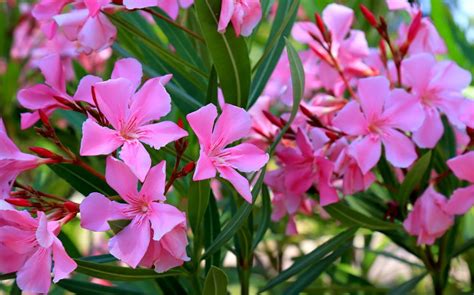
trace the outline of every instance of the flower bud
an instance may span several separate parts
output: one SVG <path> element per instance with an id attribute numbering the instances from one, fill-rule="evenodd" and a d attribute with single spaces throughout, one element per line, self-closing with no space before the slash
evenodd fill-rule
<path id="1" fill-rule="evenodd" d="M 360 4 L 360 9 L 362 13 L 371 26 L 376 27 L 378 26 L 378 23 L 376 18 L 372 12 L 366 7 L 362 4 Z"/>
<path id="2" fill-rule="evenodd" d="M 34 205 L 29 201 L 24 199 L 18 198 L 6 198 L 5 201 L 15 206 L 24 207 L 31 207 Z"/>

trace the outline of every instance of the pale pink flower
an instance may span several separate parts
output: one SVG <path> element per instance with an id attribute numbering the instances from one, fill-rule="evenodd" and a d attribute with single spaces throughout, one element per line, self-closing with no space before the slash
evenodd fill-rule
<path id="1" fill-rule="evenodd" d="M 459 179 L 468 181 L 472 184 L 468 187 L 456 189 L 453 194 L 450 201 L 450 205 L 447 209 L 454 214 L 463 214 L 469 210 L 474 204 L 474 172 L 472 168 L 474 164 L 474 152 L 471 151 L 464 154 L 451 159 L 446 162 L 449 167 Z"/>
<path id="2" fill-rule="evenodd" d="M 148 7 L 158 7 L 168 14 L 172 19 L 177 19 L 179 12 L 180 7 L 185 8 L 189 8 L 194 2 L 194 0 L 124 0 L 123 5 L 128 9 L 136 9 Z"/>
<path id="3" fill-rule="evenodd" d="M 252 119 L 252 127 L 249 136 L 248 142 L 256 145 L 262 149 L 266 149 L 270 145 L 272 140 L 278 132 L 278 128 L 268 120 L 264 114 L 264 111 L 270 111 L 270 109 L 272 102 L 271 98 L 268 96 L 262 96 L 257 99 L 254 105 L 250 108 L 248 112 Z"/>
<path id="4" fill-rule="evenodd" d="M 134 59 L 128 58 L 117 62 L 112 73 L 112 79 L 94 85 L 97 101 L 97 107 L 103 114 L 110 124 L 112 128 L 101 126 L 91 118 L 87 119 L 83 125 L 83 134 L 81 145 L 80 154 L 84 156 L 107 155 L 121 147 L 120 157 L 130 168 L 139 179 L 143 181 L 151 166 L 151 159 L 142 142 L 158 150 L 169 143 L 187 135 L 186 131 L 177 126 L 174 122 L 168 121 L 152 123 L 169 113 L 171 109 L 171 99 L 164 86 L 171 78 L 171 74 L 150 79 L 136 92 L 141 82 L 142 74 L 141 64 Z"/>
<path id="5" fill-rule="evenodd" d="M 244 36 L 249 36 L 258 23 L 262 17 L 262 11 L 261 7 L 260 0 L 223 0 L 221 5 L 221 9 L 218 26 L 218 31 L 222 33 L 226 31 L 226 29 L 230 22 L 232 22 L 233 27 L 237 36 L 243 35 Z"/>
<path id="6" fill-rule="evenodd" d="M 115 40 L 117 31 L 115 27 L 101 10 L 108 7 L 111 0 L 84 0 L 83 6 L 79 6 L 69 12 L 54 15 L 53 18 L 59 28 L 61 28 L 67 38 L 72 41 L 77 41 L 79 46 L 78 50 L 89 54 L 95 51 L 100 51 L 111 46 Z"/>
<path id="7" fill-rule="evenodd" d="M 196 111 L 187 115 L 187 119 L 191 127 L 197 136 L 200 144 L 200 153 L 193 179 L 195 181 L 214 178 L 218 171 L 221 177 L 229 181 L 243 198 L 250 203 L 252 202 L 252 197 L 248 180 L 236 171 L 237 170 L 244 172 L 252 172 L 260 170 L 267 162 L 270 156 L 254 145 L 249 143 L 244 143 L 227 148 L 226 146 L 249 135 L 252 122 L 250 116 L 244 109 L 228 104 L 224 104 L 222 108 L 222 113 L 214 124 L 217 117 L 217 109 L 213 104 L 209 104 Z"/>
<path id="8" fill-rule="evenodd" d="M 357 140 L 351 143 L 348 153 L 355 158 L 359 166 L 364 174 L 371 170 L 377 163 L 380 158 L 383 144 L 387 160 L 395 166 L 405 168 L 411 165 L 417 157 L 414 145 L 406 135 L 399 131 L 412 131 L 417 130 L 423 121 L 423 111 L 420 104 L 415 97 L 401 89 L 395 89 L 391 91 L 389 82 L 385 77 L 379 76 L 359 80 L 358 87 L 358 95 L 361 102 L 351 101 L 338 113 L 333 122 L 334 126 L 351 136 L 358 136 Z"/>
<path id="9" fill-rule="evenodd" d="M 419 100 L 422 105 L 425 118 L 420 128 L 414 132 L 413 139 L 418 146 L 424 148 L 433 148 L 442 136 L 444 129 L 440 113 L 444 113 L 452 124 L 459 128 L 465 128 L 461 120 L 461 108 L 465 100 L 462 91 L 470 84 L 471 78 L 471 74 L 467 71 L 461 68 L 451 61 L 441 61 L 437 62 L 433 56 L 429 54 L 419 54 L 406 59 L 402 63 L 402 81 L 404 85 L 411 88 L 411 93 Z"/>
<path id="10" fill-rule="evenodd" d="M 442 236 L 454 223 L 454 216 L 463 214 L 474 205 L 474 194 L 473 187 L 460 189 L 455 191 L 449 200 L 444 196 L 436 191 L 430 186 L 419 199 L 417 199 L 412 210 L 403 224 L 406 231 L 412 235 L 418 236 L 417 243 L 430 245 L 434 243 L 436 239 Z"/>
<path id="11" fill-rule="evenodd" d="M 296 136 L 296 147 L 287 147 L 281 146 L 275 151 L 279 161 L 282 165 L 284 172 L 285 184 L 287 191 L 297 195 L 303 194 L 313 186 L 317 189 L 319 193 L 321 206 L 325 206 L 339 201 L 338 195 L 335 189 L 332 185 L 332 179 L 334 167 L 334 163 L 327 159 L 324 154 L 324 145 L 328 142 L 328 138 L 324 134 L 324 133 L 316 128 L 311 129 L 309 138 L 304 129 L 298 128 Z"/>
<path id="12" fill-rule="evenodd" d="M 11 190 L 13 183 L 19 174 L 27 170 L 34 169 L 45 161 L 35 156 L 21 152 L 12 140 L 8 136 L 2 119 L 0 117 L 0 199 L 7 198 Z"/>
<path id="13" fill-rule="evenodd" d="M 137 190 L 138 179 L 124 163 L 114 158 L 109 155 L 106 166 L 106 181 L 121 197 L 127 203 L 120 203 L 113 201 L 98 193 L 92 193 L 80 204 L 81 227 L 94 231 L 105 231 L 110 229 L 107 221 L 116 220 L 131 220 L 130 224 L 109 240 L 109 249 L 111 254 L 134 268 L 138 265 L 148 266 L 155 265 L 155 271 L 162 272 L 180 265 L 189 259 L 186 254 L 187 239 L 186 234 L 186 215 L 173 206 L 163 203 L 167 199 L 164 195 L 165 183 L 165 165 L 164 161 L 153 167 L 147 175 L 140 191 Z"/>
<path id="14" fill-rule="evenodd" d="M 53 282 L 56 283 L 60 280 L 67 277 L 78 266 L 67 254 L 61 242 L 57 237 L 60 230 L 60 221 L 48 221 L 45 214 L 39 210 L 37 218 L 33 218 L 25 211 L 19 211 L 11 209 L 2 209 L 0 212 L 0 220 L 5 220 L 4 224 L 0 223 L 0 252 L 0 256 L 10 253 L 12 257 L 9 257 L 0 264 L 0 271 L 16 271 L 16 281 L 20 289 L 24 291 L 38 293 L 48 293 L 51 283 L 51 269 L 54 275 Z"/>
<path id="15" fill-rule="evenodd" d="M 331 46 L 331 54 L 338 62 L 344 73 L 348 79 L 359 76 L 365 76 L 373 74 L 373 70 L 364 63 L 362 59 L 369 55 L 369 49 L 364 32 L 357 30 L 350 30 L 354 19 L 354 14 L 353 10 L 345 6 L 337 4 L 330 4 L 324 10 L 322 14 L 322 18 L 326 26 L 332 37 Z M 314 38 L 317 38 L 327 46 L 322 33 L 313 22 L 296 22 L 292 30 L 292 36 L 298 41 L 304 44 L 308 44 L 313 51 L 317 52 L 318 57 L 322 58 L 319 70 L 319 76 L 322 86 L 329 90 L 333 91 L 336 96 L 342 95 L 345 88 L 345 84 L 337 70 L 334 69 L 333 63 L 327 52 Z"/>
<path id="16" fill-rule="evenodd" d="M 47 37 L 47 38 L 52 39 L 57 31 L 57 25 L 53 19 L 53 17 L 61 12 L 67 4 L 73 2 L 73 0 L 39 0 L 38 3 L 34 5 L 32 12 L 33 17 L 40 22 L 41 29 Z"/>
<path id="17" fill-rule="evenodd" d="M 408 10 L 412 8 L 408 0 L 386 0 L 386 3 L 390 11 L 391 10 Z"/>
<path id="18" fill-rule="evenodd" d="M 17 94 L 18 100 L 22 106 L 33 111 L 32 113 L 22 113 L 21 124 L 22 129 L 28 128 L 35 124 L 39 119 L 39 115 L 38 110 L 42 110 L 46 115 L 50 115 L 57 109 L 68 109 L 70 108 L 58 102 L 54 97 L 57 96 L 69 101 L 84 101 L 93 104 L 90 90 L 92 85 L 97 82 L 101 81 L 101 78 L 90 75 L 83 77 L 79 83 L 76 94 L 71 97 L 66 91 L 66 71 L 59 55 L 57 54 L 52 54 L 38 61 L 38 65 L 45 79 L 45 83 L 36 85 L 22 89 Z"/>

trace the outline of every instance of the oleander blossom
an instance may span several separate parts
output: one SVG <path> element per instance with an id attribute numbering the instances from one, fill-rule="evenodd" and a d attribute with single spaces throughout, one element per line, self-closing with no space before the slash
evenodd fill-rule
<path id="1" fill-rule="evenodd" d="M 261 7 L 260 0 L 223 0 L 221 6 L 221 10 L 218 25 L 218 31 L 222 33 L 226 31 L 226 29 L 231 22 L 237 36 L 243 35 L 244 36 L 249 36 L 258 23 L 262 17 L 262 11 Z"/>
<path id="2" fill-rule="evenodd" d="M 383 76 L 359 79 L 358 86 L 358 96 L 360 101 L 350 101 L 336 116 L 333 121 L 334 126 L 338 128 L 350 136 L 354 136 L 358 138 L 350 144 L 349 153 L 356 161 L 364 174 L 370 171 L 377 163 L 381 156 L 383 143 L 387 160 L 396 167 L 406 168 L 412 164 L 417 157 L 414 145 L 408 137 L 400 131 L 416 131 L 422 123 L 424 116 L 421 106 L 414 96 L 401 89 L 390 90 L 389 81 Z"/>
<path id="3" fill-rule="evenodd" d="M 141 64 L 133 58 L 127 58 L 117 62 L 112 73 L 112 79 L 94 84 L 94 90 L 97 101 L 97 107 L 111 126 L 102 126 L 92 118 L 87 119 L 83 125 L 83 134 L 81 145 L 80 154 L 84 156 L 107 155 L 121 147 L 120 157 L 140 180 L 143 181 L 151 166 L 151 159 L 142 142 L 158 150 L 169 143 L 186 136 L 187 132 L 171 121 L 165 121 L 157 123 L 152 123 L 170 112 L 171 108 L 171 99 L 164 86 L 171 79 L 171 75 L 152 78 L 145 82 L 141 88 L 136 92 L 141 82 L 142 74 Z"/>
<path id="4" fill-rule="evenodd" d="M 5 126 L 2 119 L 0 117 L 0 200 L 8 197 L 12 187 L 13 183 L 18 176 L 20 174 L 25 171 L 33 169 L 42 164 L 47 162 L 49 160 L 44 160 L 32 155 L 21 152 L 12 140 L 8 137 Z"/>
<path id="5" fill-rule="evenodd" d="M 190 7 L 194 2 L 194 0 L 124 0 L 123 5 L 128 9 L 136 9 L 150 7 L 158 7 L 168 14 L 172 19 L 177 19 L 179 12 L 180 7 L 186 9 Z"/>
<path id="6" fill-rule="evenodd" d="M 51 283 L 51 270 L 53 273 L 53 282 L 56 283 L 60 280 L 66 278 L 70 273 L 76 269 L 77 265 L 67 254 L 61 242 L 57 237 L 60 231 L 60 221 L 48 221 L 46 215 L 39 210 L 37 218 L 33 218 L 28 212 L 5 208 L 0 208 L 0 272 L 7 273 L 12 272 L 16 272 L 16 281 L 20 289 L 25 292 L 42 293 L 48 293 Z"/>
<path id="7" fill-rule="evenodd" d="M 109 156 L 106 165 L 106 179 L 108 184 L 117 191 L 120 196 L 126 203 L 119 203 L 111 200 L 99 193 L 91 193 L 80 205 L 81 219 L 81 226 L 91 231 L 106 231 L 110 229 L 108 221 L 117 220 L 130 220 L 129 224 L 109 241 L 109 250 L 112 255 L 134 268 L 138 265 L 149 267 L 154 265 L 157 272 L 164 272 L 171 268 L 178 266 L 189 259 L 186 253 L 187 238 L 186 233 L 186 219 L 185 214 L 174 207 L 163 202 L 167 199 L 164 195 L 165 183 L 165 170 L 166 162 L 162 162 L 150 169 L 140 190 L 137 190 L 138 179 L 123 162 Z"/>
<path id="8" fill-rule="evenodd" d="M 198 138 L 200 146 L 200 153 L 193 179 L 195 181 L 214 178 L 219 171 L 220 176 L 230 182 L 241 196 L 248 202 L 252 204 L 252 197 L 248 180 L 236 171 L 237 170 L 244 172 L 254 172 L 259 170 L 268 162 L 269 156 L 255 145 L 248 143 L 243 143 L 230 147 L 226 146 L 249 135 L 252 123 L 250 116 L 244 109 L 228 104 L 222 104 L 222 113 L 214 124 L 217 117 L 217 109 L 213 104 L 209 104 L 192 113 L 187 115 L 188 122 Z"/>

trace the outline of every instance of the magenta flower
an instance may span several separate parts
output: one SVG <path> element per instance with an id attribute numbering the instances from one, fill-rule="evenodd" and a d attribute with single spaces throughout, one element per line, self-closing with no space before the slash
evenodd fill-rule
<path id="1" fill-rule="evenodd" d="M 230 182 L 241 196 L 248 202 L 252 203 L 252 197 L 248 180 L 237 172 L 236 169 L 243 172 L 252 172 L 260 170 L 267 162 L 270 156 L 251 143 L 243 143 L 227 148 L 226 146 L 249 135 L 252 123 L 250 116 L 244 109 L 228 104 L 223 104 L 222 113 L 215 123 L 217 116 L 217 109 L 213 104 L 209 104 L 196 111 L 187 115 L 187 119 L 191 127 L 196 134 L 200 144 L 200 153 L 193 179 L 195 181 L 213 178 L 216 176 L 216 172 L 219 172 L 220 176 Z"/>
<path id="2" fill-rule="evenodd" d="M 178 16 L 180 7 L 185 8 L 189 8 L 194 2 L 194 0 L 164 0 L 166 1 L 160 0 L 124 0 L 123 2 L 124 6 L 128 9 L 136 9 L 148 7 L 158 7 L 168 14 L 172 19 L 176 19 Z"/>
<path id="3" fill-rule="evenodd" d="M 451 123 L 459 128 L 463 128 L 464 126 L 460 119 L 461 115 L 461 108 L 465 100 L 462 94 L 462 90 L 469 86 L 471 79 L 471 74 L 467 71 L 461 68 L 451 61 L 443 61 L 437 62 L 433 56 L 429 54 L 417 54 L 403 61 L 402 66 L 402 76 L 403 84 L 411 88 L 411 91 L 422 104 L 425 118 L 421 126 L 413 135 L 413 139 L 419 147 L 428 148 L 433 148 L 442 136 L 444 129 L 440 116 L 440 112 L 445 114 Z"/>
<path id="4" fill-rule="evenodd" d="M 2 249 L 0 257 L 5 254 L 10 253 L 10 256 L 0 264 L 0 272 L 4 271 L 17 272 L 16 282 L 21 290 L 29 292 L 40 293 L 48 293 L 51 283 L 51 270 L 53 271 L 54 277 L 53 282 L 56 283 L 60 280 L 67 277 L 78 266 L 67 254 L 60 240 L 56 237 L 60 230 L 60 223 L 57 221 L 48 221 L 44 213 L 40 211 L 37 218 L 33 218 L 25 211 L 19 211 L 11 209 L 0 209 L 0 249 Z"/>
<path id="5" fill-rule="evenodd" d="M 232 22 L 233 27 L 237 36 L 243 35 L 244 36 L 249 36 L 260 20 L 262 16 L 261 4 L 259 0 L 223 0 L 221 5 L 221 9 L 219 21 L 218 26 L 218 31 L 221 33 L 225 32 L 228 25 Z"/>
<path id="6" fill-rule="evenodd" d="M 148 266 L 155 265 L 156 271 L 162 272 L 179 265 L 188 260 L 185 249 L 187 244 L 186 231 L 186 221 L 185 214 L 174 207 L 163 203 L 166 199 L 164 195 L 165 181 L 165 161 L 151 168 L 139 192 L 137 190 L 137 178 L 123 162 L 109 156 L 107 160 L 106 171 L 106 179 L 112 188 L 116 190 L 126 203 L 120 203 L 113 201 L 98 193 L 92 193 L 80 204 L 81 227 L 94 231 L 105 231 L 110 229 L 107 221 L 111 220 L 126 219 L 132 222 L 109 241 L 109 249 L 111 254 L 134 268 L 138 265 Z"/>
<path id="7" fill-rule="evenodd" d="M 0 200 L 8 197 L 14 182 L 18 175 L 27 170 L 30 170 L 35 168 L 46 161 L 32 155 L 21 152 L 12 140 L 8 136 L 2 119 L 0 117 Z"/>
<path id="8" fill-rule="evenodd" d="M 142 142 L 158 150 L 169 143 L 187 135 L 187 132 L 172 122 L 168 121 L 157 123 L 150 123 L 171 112 L 171 99 L 163 86 L 171 79 L 171 75 L 153 78 L 149 80 L 135 93 L 136 89 L 140 85 L 142 73 L 140 63 L 134 59 L 129 58 L 117 62 L 113 72 L 111 80 L 95 84 L 95 91 L 97 99 L 98 107 L 110 124 L 112 128 L 101 126 L 90 118 L 83 123 L 83 135 L 81 145 L 80 154 L 84 156 L 107 155 L 121 147 L 120 157 L 140 180 L 143 181 L 151 166 L 151 159 Z"/>
<path id="9" fill-rule="evenodd" d="M 441 194 L 437 192 L 431 187 L 426 190 L 421 197 L 417 199 L 412 210 L 403 224 L 406 231 L 412 235 L 418 236 L 417 244 L 433 244 L 435 240 L 443 235 L 454 223 L 454 216 L 463 214 L 469 210 L 474 204 L 474 193 L 472 185 L 470 188 L 459 189 L 455 191 L 449 200 Z M 469 190 L 469 194 L 465 193 Z"/>
<path id="10" fill-rule="evenodd" d="M 319 193 L 321 206 L 325 206 L 339 201 L 338 195 L 331 183 L 331 177 L 333 176 L 334 164 L 324 156 L 323 148 L 328 139 L 317 129 L 315 128 L 310 131 L 311 141 L 306 132 L 299 128 L 296 135 L 296 147 L 282 147 L 277 150 L 276 154 L 283 167 L 285 174 L 285 184 L 289 192 L 299 195 L 305 193 L 314 185 Z"/>
<path id="11" fill-rule="evenodd" d="M 414 96 L 401 89 L 390 90 L 388 81 L 385 77 L 379 76 L 359 80 L 358 87 L 358 95 L 361 102 L 351 101 L 337 114 L 333 121 L 334 126 L 351 136 L 359 136 L 357 140 L 351 143 L 349 152 L 355 159 L 364 174 L 373 168 L 380 158 L 382 142 L 385 149 L 387 160 L 395 166 L 405 168 L 412 164 L 417 157 L 414 145 L 407 136 L 399 131 L 416 131 L 423 121 L 423 111 L 419 103 Z"/>
<path id="12" fill-rule="evenodd" d="M 38 61 L 37 63 L 45 79 L 45 83 L 36 85 L 22 89 L 18 93 L 18 102 L 24 107 L 33 111 L 32 113 L 23 113 L 21 116 L 21 125 L 22 129 L 28 128 L 35 124 L 39 119 L 39 115 L 38 110 L 42 110 L 45 114 L 50 115 L 57 109 L 69 109 L 69 107 L 58 102 L 54 97 L 60 97 L 68 101 L 84 101 L 93 104 L 90 89 L 93 84 L 102 80 L 99 77 L 88 75 L 82 78 L 78 86 L 76 94 L 71 97 L 66 91 L 66 71 L 59 55 L 57 54 L 51 54 Z"/>

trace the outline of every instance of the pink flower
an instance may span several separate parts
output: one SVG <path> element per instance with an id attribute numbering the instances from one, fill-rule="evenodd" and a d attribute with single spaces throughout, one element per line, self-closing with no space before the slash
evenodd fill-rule
<path id="1" fill-rule="evenodd" d="M 187 239 L 186 234 L 186 221 L 185 214 L 174 207 L 163 203 L 166 199 L 164 195 L 165 181 L 165 161 L 151 168 L 139 192 L 137 190 L 137 178 L 124 163 L 110 156 L 107 160 L 106 171 L 106 180 L 118 193 L 126 203 L 120 203 L 113 201 L 98 193 L 92 193 L 80 204 L 81 227 L 94 231 L 105 231 L 110 229 L 107 220 L 132 220 L 129 224 L 109 241 L 109 249 L 111 254 L 134 268 L 138 265 L 150 266 L 154 264 L 156 272 L 163 272 L 182 263 L 189 260 L 186 254 Z"/>
<path id="2" fill-rule="evenodd" d="M 77 41 L 80 51 L 90 54 L 94 51 L 100 51 L 111 46 L 115 40 L 117 31 L 115 27 L 101 11 L 101 9 L 106 8 L 111 1 L 109 0 L 84 0 L 84 5 L 65 13 L 54 15 L 53 18 L 58 27 L 62 29 L 66 37 L 72 41 Z"/>
<path id="3" fill-rule="evenodd" d="M 391 10 L 400 10 L 402 9 L 407 10 L 411 9 L 411 6 L 408 0 L 386 0 L 386 3 L 390 11 Z"/>
<path id="4" fill-rule="evenodd" d="M 474 184 L 474 174 L 472 168 L 474 164 L 474 152 L 471 151 L 464 154 L 451 159 L 447 161 L 447 164 L 457 177 L 460 179 L 468 181 L 472 184 Z M 470 186 L 463 188 L 458 189 L 454 192 L 452 197 L 453 201 L 450 200 L 450 206 L 452 206 L 447 209 L 451 212 L 455 214 L 463 214 L 469 210 L 474 204 L 474 185 L 470 185 Z"/>
<path id="5" fill-rule="evenodd" d="M 236 169 L 243 172 L 252 172 L 257 171 L 263 167 L 267 162 L 269 158 L 268 154 L 258 148 L 254 145 L 249 143 L 244 143 L 227 148 L 226 146 L 236 141 L 249 135 L 252 122 L 250 116 L 244 109 L 228 104 L 224 104 L 222 108 L 222 113 L 215 123 L 217 116 L 217 109 L 213 104 L 209 104 L 196 111 L 187 115 L 187 119 L 191 127 L 196 134 L 200 144 L 200 153 L 193 179 L 195 181 L 214 178 L 218 171 L 221 177 L 229 181 L 243 198 L 251 204 L 252 198 L 248 180 L 237 172 Z"/>
<path id="6" fill-rule="evenodd" d="M 359 80 L 358 87 L 358 95 L 361 102 L 351 101 L 337 114 L 333 121 L 334 126 L 351 136 L 358 136 L 357 140 L 351 143 L 349 150 L 349 154 L 354 157 L 364 174 L 371 170 L 377 163 L 381 155 L 381 147 L 383 143 L 387 160 L 396 167 L 409 167 L 417 157 L 414 145 L 404 134 L 397 130 L 406 131 L 414 131 L 420 126 L 423 120 L 423 112 L 421 106 L 414 96 L 401 89 L 390 90 L 388 81 L 385 77 L 379 76 Z"/>
<path id="7" fill-rule="evenodd" d="M 225 32 L 228 25 L 231 21 L 237 37 L 241 35 L 245 36 L 249 36 L 257 25 L 260 20 L 262 16 L 261 4 L 259 0 L 223 0 L 221 5 L 221 9 L 219 21 L 218 26 L 218 31 L 221 33 Z"/>
<path id="8" fill-rule="evenodd" d="M 411 93 L 419 100 L 423 107 L 425 118 L 420 128 L 414 132 L 413 139 L 418 146 L 424 148 L 433 148 L 442 136 L 444 129 L 439 112 L 445 113 L 451 123 L 459 128 L 464 128 L 464 124 L 461 121 L 461 108 L 465 100 L 462 94 L 462 90 L 466 88 L 470 83 L 471 79 L 471 74 L 467 71 L 461 68 L 451 61 L 443 61 L 437 62 L 433 56 L 429 54 L 417 54 L 403 61 L 402 66 L 402 76 L 403 84 L 411 88 Z"/>
<path id="9" fill-rule="evenodd" d="M 332 37 L 331 46 L 331 54 L 338 62 L 347 77 L 352 77 L 371 74 L 374 71 L 361 60 L 369 55 L 369 49 L 364 32 L 357 30 L 351 30 L 351 26 L 353 22 L 354 16 L 353 10 L 345 6 L 337 4 L 330 4 L 324 10 L 322 14 L 322 18 L 326 26 Z M 338 72 L 334 68 L 333 62 L 326 50 L 313 38 L 318 38 L 326 47 L 330 46 L 324 40 L 323 34 L 313 22 L 297 22 L 293 28 L 292 35 L 296 40 L 304 44 L 308 44 L 311 48 L 322 60 L 319 70 L 319 75 L 322 86 L 329 90 L 333 91 L 336 96 L 342 95 L 345 89 L 345 85 Z"/>
<path id="10" fill-rule="evenodd" d="M 180 7 L 184 8 L 188 8 L 193 4 L 194 0 L 124 0 L 123 2 L 124 6 L 128 9 L 133 9 L 149 7 L 155 7 L 157 6 L 168 14 L 172 19 L 176 19 L 178 16 Z"/>
<path id="11" fill-rule="evenodd" d="M 38 110 L 42 110 L 48 115 L 52 114 L 57 109 L 68 109 L 68 107 L 59 103 L 54 97 L 61 97 L 69 101 L 84 101 L 93 104 L 90 89 L 94 83 L 101 81 L 99 77 L 88 75 L 82 78 L 78 86 L 76 94 L 72 97 L 66 93 L 66 74 L 65 69 L 58 54 L 52 54 L 38 61 L 38 65 L 45 79 L 45 83 L 36 85 L 22 89 L 18 93 L 18 100 L 22 106 L 33 111 L 32 113 L 23 113 L 21 120 L 22 129 L 29 128 L 39 120 L 39 115 Z"/>
<path id="12" fill-rule="evenodd" d="M 437 192 L 430 186 L 419 199 L 417 199 L 412 210 L 403 224 L 406 231 L 412 235 L 418 236 L 417 244 L 433 244 L 435 240 L 443 235 L 454 223 L 454 215 L 458 215 L 463 214 L 473 206 L 474 202 L 474 192 L 472 187 L 468 188 L 459 189 L 455 191 L 449 200 Z M 469 194 L 466 193 L 469 189 Z"/>
<path id="13" fill-rule="evenodd" d="M 57 24 L 54 22 L 53 17 L 61 12 L 65 6 L 74 0 L 41 0 L 36 4 L 34 6 L 32 12 L 33 17 L 40 22 L 41 28 L 44 33 L 49 39 L 53 38 L 57 31 Z"/>
<path id="14" fill-rule="evenodd" d="M 0 221 L 3 219 L 5 223 L 0 222 L 0 256 L 7 254 L 11 254 L 6 260 L 2 259 L 0 266 L 0 272 L 6 271 L 17 272 L 16 282 L 21 290 L 29 292 L 40 293 L 48 293 L 51 283 L 51 270 L 53 270 L 54 277 L 53 282 L 56 283 L 60 280 L 67 277 L 78 266 L 67 254 L 60 240 L 56 237 L 60 230 L 60 223 L 57 221 L 48 221 L 45 214 L 39 210 L 37 218 L 33 218 L 25 211 L 18 211 L 11 209 L 2 210 L 0 212 Z"/>
<path id="15" fill-rule="evenodd" d="M 2 119 L 0 117 L 0 200 L 8 197 L 12 187 L 13 183 L 19 174 L 27 170 L 34 169 L 45 161 L 35 156 L 21 152 L 12 140 L 8 136 Z"/>
<path id="16" fill-rule="evenodd" d="M 186 131 L 178 127 L 175 123 L 168 121 L 157 123 L 150 123 L 169 113 L 171 109 L 171 98 L 163 86 L 171 79 L 171 75 L 153 78 L 149 80 L 135 93 L 141 81 L 142 73 L 140 62 L 130 58 L 117 62 L 112 74 L 112 79 L 104 82 L 98 83 L 94 86 L 97 99 L 98 107 L 110 124 L 112 128 L 101 126 L 90 118 L 83 123 L 83 135 L 81 145 L 80 154 L 84 156 L 107 155 L 122 146 L 120 156 L 138 178 L 143 181 L 151 166 L 151 159 L 142 142 L 159 149 L 169 143 L 187 135 Z"/>
<path id="17" fill-rule="evenodd" d="M 323 148 L 329 139 L 319 129 L 313 128 L 310 132 L 311 140 L 303 129 L 299 128 L 296 135 L 296 147 L 282 147 L 278 148 L 276 154 L 284 169 L 285 183 L 288 192 L 299 195 L 304 193 L 314 185 L 319 193 L 321 206 L 325 206 L 339 201 L 338 195 L 331 183 L 334 169 L 334 164 L 325 157 Z"/>

